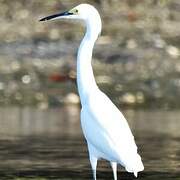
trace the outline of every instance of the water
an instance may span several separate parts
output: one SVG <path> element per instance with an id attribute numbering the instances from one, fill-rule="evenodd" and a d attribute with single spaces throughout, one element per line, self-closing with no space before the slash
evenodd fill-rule
<path id="1" fill-rule="evenodd" d="M 28 179 L 39 180 L 56 179 L 54 180 L 64 179 L 68 180 L 75 179 L 92 179 L 85 141 L 80 128 L 79 115 L 80 110 L 78 106 L 66 106 L 54 109 L 41 110 L 34 108 L 15 108 L 9 107 L 0 109 L 0 179 L 13 179 L 24 180 Z M 150 111 L 136 110 L 123 110 L 123 112 L 127 118 L 134 134 L 145 166 L 145 171 L 139 174 L 139 179 L 144 180 L 153 180 L 166 179 L 164 180 L 180 179 L 180 174 L 179 170 L 180 166 L 180 130 L 180 111 L 174 111 L 154 110 Z M 108 162 L 101 160 L 98 165 L 98 179 L 113 179 L 111 169 Z M 125 180 L 135 179 L 132 174 L 125 172 L 123 168 L 119 167 L 118 170 L 118 179 Z"/>

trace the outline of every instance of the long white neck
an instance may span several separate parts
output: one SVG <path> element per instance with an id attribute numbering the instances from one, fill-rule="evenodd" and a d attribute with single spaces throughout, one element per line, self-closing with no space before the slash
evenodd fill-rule
<path id="1" fill-rule="evenodd" d="M 87 30 L 85 35 L 81 43 L 78 51 L 77 60 L 77 78 L 78 90 L 80 97 L 82 105 L 85 102 L 83 102 L 86 98 L 91 93 L 97 90 L 98 88 L 96 83 L 95 80 L 91 63 L 93 47 L 94 47 L 94 44 L 98 36 L 98 32 L 97 34 L 95 30 L 93 33 L 88 29 L 89 27 L 87 26 Z"/>

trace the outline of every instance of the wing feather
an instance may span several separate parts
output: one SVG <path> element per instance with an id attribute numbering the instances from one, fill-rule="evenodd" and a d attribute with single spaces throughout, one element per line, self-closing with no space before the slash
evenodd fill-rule
<path id="1" fill-rule="evenodd" d="M 87 140 L 90 143 L 104 154 L 106 154 L 109 158 L 110 159 L 114 159 L 123 161 L 123 158 L 131 154 L 136 154 L 137 152 L 137 147 L 135 143 L 134 138 L 127 122 L 123 115 L 118 109 L 104 93 L 100 92 L 98 92 L 95 97 L 93 94 L 93 97 L 90 96 L 87 104 L 83 105 L 81 116 L 82 129 Z"/>

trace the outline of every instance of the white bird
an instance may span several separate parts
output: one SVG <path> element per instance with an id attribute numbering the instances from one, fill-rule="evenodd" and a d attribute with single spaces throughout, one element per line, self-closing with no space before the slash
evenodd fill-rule
<path id="1" fill-rule="evenodd" d="M 137 177 L 138 172 L 145 170 L 140 156 L 137 151 L 137 147 L 135 143 L 134 137 L 124 116 L 112 102 L 98 87 L 95 80 L 91 63 L 92 55 L 93 48 L 98 36 L 101 32 L 102 25 L 100 16 L 98 12 L 92 5 L 86 4 L 80 4 L 74 8 L 69 11 L 64 12 L 42 18 L 40 21 L 52 20 L 57 19 L 76 19 L 81 21 L 85 24 L 86 28 L 86 32 L 84 37 L 81 43 L 78 51 L 77 60 L 77 80 L 78 90 L 80 97 L 82 107 L 81 112 L 81 123 L 82 129 L 88 145 L 89 157 L 93 173 L 94 180 L 96 180 L 96 173 L 97 161 L 102 158 L 109 161 L 112 167 L 113 171 L 114 180 L 117 180 L 117 164 L 121 164 L 129 172 L 133 173 Z"/>

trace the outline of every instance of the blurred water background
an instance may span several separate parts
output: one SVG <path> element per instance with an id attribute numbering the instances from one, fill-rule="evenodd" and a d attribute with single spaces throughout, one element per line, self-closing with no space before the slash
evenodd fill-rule
<path id="1" fill-rule="evenodd" d="M 51 179 L 55 180 L 68 179 L 66 180 L 79 179 L 92 179 L 91 169 L 88 158 L 87 148 L 80 127 L 79 113 L 80 109 L 78 106 L 69 105 L 58 108 L 42 110 L 30 107 L 20 108 L 16 107 L 10 108 L 0 108 L 1 119 L 0 120 L 0 179 L 28 180 L 30 179 L 37 180 L 47 180 Z M 145 166 L 145 171 L 140 173 L 138 179 L 143 180 L 156 180 L 162 179 L 166 180 L 179 179 L 180 175 L 179 170 L 180 162 L 180 120 L 179 122 L 180 111 L 152 110 L 126 110 L 123 111 L 135 136 L 136 141 Z M 112 171 L 108 162 L 104 161 L 99 161 L 98 166 L 98 179 L 113 179 L 112 175 Z M 119 179 L 126 180 L 136 179 L 133 175 L 124 171 L 124 169 L 119 167 L 118 172 Z"/>
<path id="2" fill-rule="evenodd" d="M 98 40 L 95 47 L 93 57 L 93 68 L 98 85 L 124 113 L 132 129 L 145 165 L 145 172 L 141 173 L 139 179 L 149 180 L 164 179 L 178 179 L 180 175 L 178 170 L 180 166 L 179 160 L 180 150 L 179 140 L 180 116 L 179 106 L 180 90 L 180 0 L 105 0 L 87 0 L 67 1 L 57 0 L 19 0 L 15 1 L 9 0 L 0 0 L 0 94 L 0 179 L 46 179 L 91 179 L 91 174 L 85 142 L 80 129 L 79 118 L 80 105 L 76 85 L 76 53 L 84 32 L 84 28 L 77 24 L 64 21 L 56 21 L 44 23 L 37 21 L 44 16 L 69 9 L 80 3 L 90 3 L 96 6 L 101 15 L 103 23 L 102 35 Z M 102 161 L 99 166 L 98 179 L 112 179 L 112 173 L 107 163 Z M 120 170 L 119 175 L 121 179 L 132 179 L 134 177 Z"/>

